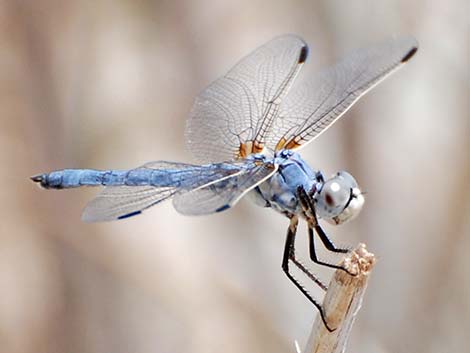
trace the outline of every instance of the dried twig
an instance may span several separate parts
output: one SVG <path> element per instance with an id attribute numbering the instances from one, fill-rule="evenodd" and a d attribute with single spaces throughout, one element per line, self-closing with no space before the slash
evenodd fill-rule
<path id="1" fill-rule="evenodd" d="M 375 258 L 374 254 L 368 252 L 364 244 L 359 244 L 357 248 L 349 254 L 343 259 L 343 263 L 350 272 L 356 274 L 356 276 L 352 276 L 341 270 L 336 271 L 331 281 L 323 303 L 327 321 L 329 326 L 336 329 L 329 333 L 318 314 L 316 318 L 306 348 L 302 353 L 339 353 L 345 351 L 347 340 L 357 314 L 361 306 L 364 293 L 365 293 L 370 272 L 375 264 Z"/>

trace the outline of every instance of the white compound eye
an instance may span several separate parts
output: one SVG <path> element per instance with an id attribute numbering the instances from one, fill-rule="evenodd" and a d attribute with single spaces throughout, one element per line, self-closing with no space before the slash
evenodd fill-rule
<path id="1" fill-rule="evenodd" d="M 364 198 L 360 191 L 354 178 L 348 172 L 340 172 L 324 183 L 320 191 L 315 197 L 316 203 L 316 209 L 318 216 L 334 224 L 340 224 L 352 219 L 358 215 L 364 203 Z"/>
<path id="2" fill-rule="evenodd" d="M 348 186 L 341 182 L 333 179 L 330 179 L 324 184 L 319 196 L 324 199 L 325 204 L 332 209 L 340 208 L 344 208 L 344 207 L 348 201 L 350 192 Z"/>
<path id="3" fill-rule="evenodd" d="M 337 173 L 335 177 L 337 177 L 343 180 L 345 184 L 346 184 L 351 188 L 358 188 L 358 185 L 355 179 L 352 175 L 345 171 L 341 171 Z"/>

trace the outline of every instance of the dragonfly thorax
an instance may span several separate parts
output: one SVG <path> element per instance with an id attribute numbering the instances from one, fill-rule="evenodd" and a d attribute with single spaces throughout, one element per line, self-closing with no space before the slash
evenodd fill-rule
<path id="1" fill-rule="evenodd" d="M 314 170 L 296 153 L 286 150 L 276 153 L 275 160 L 279 167 L 277 172 L 251 192 L 251 196 L 258 205 L 265 207 L 270 207 L 281 213 L 303 215 L 303 211 L 298 198 L 298 187 L 301 186 L 313 199 L 317 216 L 334 224 L 341 224 L 356 217 L 362 208 L 364 202 L 364 198 L 354 178 L 348 173 L 343 171 L 336 174 L 329 179 L 325 181 L 322 173 Z"/>

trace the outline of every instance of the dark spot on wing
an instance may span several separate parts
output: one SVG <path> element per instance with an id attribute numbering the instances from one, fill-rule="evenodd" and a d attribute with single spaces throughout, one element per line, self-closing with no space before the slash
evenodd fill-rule
<path id="1" fill-rule="evenodd" d="M 216 208 L 216 212 L 221 212 L 226 210 L 231 207 L 227 204 L 225 205 L 224 205 L 220 207 L 217 209 Z"/>
<path id="2" fill-rule="evenodd" d="M 116 219 L 124 219 L 137 215 L 143 213 L 140 211 L 136 211 L 132 212 L 128 214 L 121 216 L 120 216 Z"/>
<path id="3" fill-rule="evenodd" d="M 404 63 L 408 61 L 408 60 L 412 58 L 417 51 L 418 49 L 417 47 L 413 47 L 402 59 L 401 62 Z"/>
<path id="4" fill-rule="evenodd" d="M 306 60 L 308 56 L 308 52 L 309 52 L 308 46 L 304 45 L 301 49 L 298 61 L 298 63 L 304 63 Z"/>

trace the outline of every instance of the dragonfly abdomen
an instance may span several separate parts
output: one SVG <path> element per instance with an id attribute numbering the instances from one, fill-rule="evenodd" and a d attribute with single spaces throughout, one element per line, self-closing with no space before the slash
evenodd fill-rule
<path id="1" fill-rule="evenodd" d="M 39 183 L 43 188 L 50 189 L 61 189 L 74 188 L 84 186 L 137 186 L 150 185 L 159 186 L 171 186 L 167 184 L 173 184 L 171 180 L 165 180 L 165 178 L 158 177 L 158 171 L 149 169 L 117 170 L 107 170 L 107 171 L 88 169 L 67 169 L 41 174 L 31 177 L 33 181 Z"/>
<path id="2" fill-rule="evenodd" d="M 73 188 L 83 186 L 114 185 L 123 185 L 126 178 L 127 171 L 106 171 L 87 169 L 66 169 L 64 170 L 54 171 L 50 173 L 41 174 L 31 177 L 32 180 L 40 184 L 42 188 L 51 189 L 60 189 Z"/>

